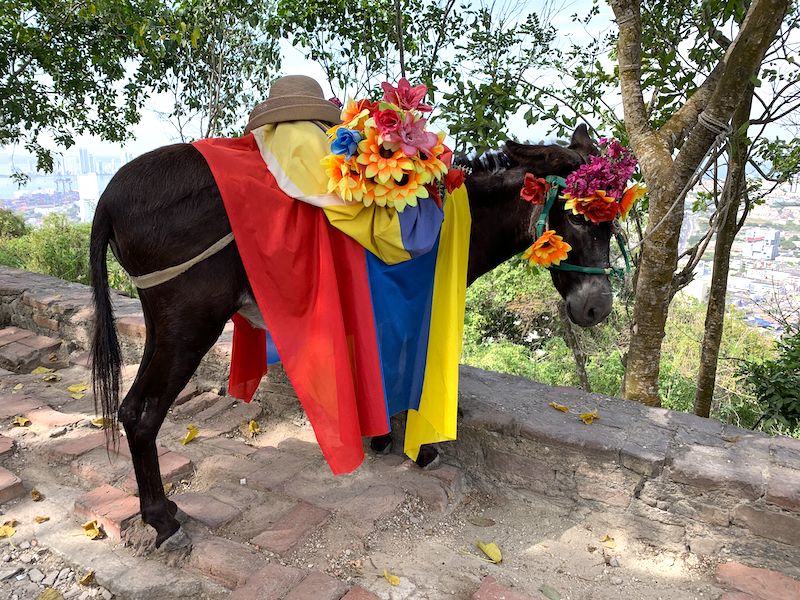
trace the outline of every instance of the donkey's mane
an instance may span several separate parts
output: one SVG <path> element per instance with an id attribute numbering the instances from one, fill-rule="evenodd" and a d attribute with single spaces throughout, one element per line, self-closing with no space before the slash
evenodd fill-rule
<path id="1" fill-rule="evenodd" d="M 500 172 L 512 167 L 517 166 L 517 163 L 507 154 L 502 150 L 489 150 L 479 155 L 471 156 L 463 154 L 457 155 L 454 160 L 454 166 L 470 168 L 473 174 L 491 174 Z"/>

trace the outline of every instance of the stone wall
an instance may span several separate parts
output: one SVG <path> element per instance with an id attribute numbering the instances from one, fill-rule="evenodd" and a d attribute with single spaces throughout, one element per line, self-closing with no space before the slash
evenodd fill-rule
<path id="1" fill-rule="evenodd" d="M 469 470 L 476 485 L 503 484 L 522 493 L 536 493 L 579 511 L 601 509 L 611 523 L 656 546 L 690 551 L 706 556 L 740 558 L 800 576 L 800 440 L 774 438 L 705 419 L 567 388 L 546 386 L 521 378 L 461 367 L 459 442 L 441 446 L 448 460 L 456 460 Z M 65 352 L 78 355 L 88 349 L 92 315 L 90 288 L 0 266 L 0 324 L 10 324 L 67 341 Z M 146 329 L 138 301 L 116 295 L 114 301 L 125 359 L 129 363 L 138 363 Z M 226 330 L 198 369 L 197 384 L 203 389 L 224 387 L 230 350 L 230 330 Z M 295 396 L 280 367 L 271 370 L 268 385 L 261 387 L 258 396 L 272 413 L 297 412 Z M 600 417 L 588 426 L 579 419 L 579 413 L 597 410 Z M 560 412 L 549 406 L 550 401 L 569 406 L 569 412 Z"/>

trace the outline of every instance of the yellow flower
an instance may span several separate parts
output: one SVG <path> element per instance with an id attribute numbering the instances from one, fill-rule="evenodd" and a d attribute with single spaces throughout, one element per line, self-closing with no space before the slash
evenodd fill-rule
<path id="1" fill-rule="evenodd" d="M 620 202 L 621 212 L 621 218 L 625 221 L 633 204 L 640 199 L 646 194 L 646 187 L 637 183 L 626 190 Z"/>
<path id="2" fill-rule="evenodd" d="M 386 185 L 391 178 L 399 182 L 405 173 L 414 170 L 413 162 L 403 154 L 400 150 L 393 152 L 386 149 L 379 142 L 377 128 L 367 128 L 365 132 L 366 136 L 359 144 L 359 154 L 357 159 L 358 163 L 365 166 L 364 176 L 368 178 L 374 178 L 377 183 Z"/>
<path id="3" fill-rule="evenodd" d="M 445 176 L 449 168 L 438 158 L 444 151 L 444 134 L 439 132 L 439 142 L 433 148 L 432 155 L 429 156 L 421 151 L 417 155 L 412 158 L 416 171 L 420 174 L 422 183 L 427 184 L 434 180 L 440 179 Z"/>
<path id="4" fill-rule="evenodd" d="M 540 266 L 547 267 L 560 264 L 561 260 L 566 260 L 568 253 L 572 248 L 569 244 L 565 242 L 561 236 L 557 235 L 554 230 L 548 230 L 543 233 L 523 255 L 523 257 L 531 262 Z"/>
<path id="5" fill-rule="evenodd" d="M 325 157 L 321 162 L 329 179 L 328 184 L 328 192 L 334 192 L 345 201 L 361 201 L 364 188 L 364 180 L 363 175 L 359 166 L 353 159 L 349 160 L 345 159 L 344 155 L 330 154 Z"/>
<path id="6" fill-rule="evenodd" d="M 394 208 L 399 212 L 403 212 L 406 206 L 417 206 L 417 198 L 425 198 L 429 197 L 429 193 L 422 182 L 419 172 L 412 170 L 404 174 L 400 181 L 394 181 L 392 180 L 385 184 L 378 184 L 375 191 L 376 195 L 376 203 L 380 206 L 387 205 Z"/>

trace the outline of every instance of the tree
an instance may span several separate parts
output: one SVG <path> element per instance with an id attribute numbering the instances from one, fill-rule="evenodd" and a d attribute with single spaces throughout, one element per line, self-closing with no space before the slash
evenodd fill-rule
<path id="1" fill-rule="evenodd" d="M 149 92 L 159 87 L 192 30 L 162 0 L 48 0 L 40 3 L 27 0 L 7 0 L 0 7 L 0 145 L 20 144 L 37 155 L 37 169 L 50 172 L 53 167 L 52 148 L 70 148 L 78 134 L 92 134 L 109 141 L 120 142 L 128 137 L 130 125 L 138 121 L 140 110 Z"/>
<path id="2" fill-rule="evenodd" d="M 659 11 L 674 16 L 676 27 L 661 19 L 655 20 L 662 31 L 685 38 L 688 28 L 709 35 L 709 42 L 701 45 L 695 57 L 719 56 L 704 81 L 695 85 L 693 93 L 674 111 L 662 111 L 666 103 L 655 97 L 649 106 L 644 102 L 643 85 L 652 85 L 650 63 L 676 60 L 680 44 L 642 48 L 643 21 L 642 4 L 635 0 L 610 0 L 619 28 L 617 48 L 620 84 L 627 132 L 649 190 L 649 219 L 640 254 L 633 318 L 631 344 L 627 358 L 625 378 L 625 397 L 653 405 L 659 405 L 658 379 L 661 347 L 678 255 L 678 242 L 683 216 L 683 201 L 708 153 L 719 138 L 726 135 L 733 112 L 758 74 L 760 66 L 788 8 L 788 0 L 754 0 L 747 8 L 736 1 L 717 5 L 718 13 L 682 11 L 688 3 L 679 1 L 645 5 L 650 16 Z M 728 40 L 720 37 L 715 19 L 739 24 L 737 36 L 723 49 Z"/>

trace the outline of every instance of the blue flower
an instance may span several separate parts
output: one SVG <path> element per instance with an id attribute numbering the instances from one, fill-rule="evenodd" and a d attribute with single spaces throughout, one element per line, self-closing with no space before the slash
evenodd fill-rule
<path id="1" fill-rule="evenodd" d="M 344 154 L 348 160 L 357 152 L 358 144 L 362 139 L 360 132 L 340 127 L 336 132 L 336 139 L 331 142 L 331 149 L 334 154 Z"/>

